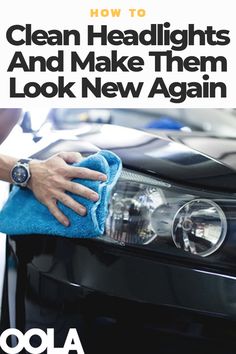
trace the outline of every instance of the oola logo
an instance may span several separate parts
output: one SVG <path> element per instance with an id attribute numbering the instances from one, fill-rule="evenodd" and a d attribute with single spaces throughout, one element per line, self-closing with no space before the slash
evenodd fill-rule
<path id="1" fill-rule="evenodd" d="M 11 328 L 6 330 L 1 334 L 0 339 L 0 348 L 4 353 L 9 354 L 19 354 L 23 350 L 30 354 L 40 354 L 45 352 L 45 350 L 47 354 L 69 354 L 73 349 L 73 353 L 84 354 L 84 353 L 77 330 L 75 328 L 71 328 L 68 332 L 63 348 L 55 347 L 54 342 L 54 328 L 49 328 L 45 333 L 43 330 L 35 328 L 29 330 L 24 334 L 16 328 Z M 33 336 L 38 336 L 40 339 L 40 344 L 37 348 L 31 345 L 30 341 Z M 14 347 L 10 347 L 7 342 L 9 337 L 13 336 L 17 338 L 17 343 Z"/>

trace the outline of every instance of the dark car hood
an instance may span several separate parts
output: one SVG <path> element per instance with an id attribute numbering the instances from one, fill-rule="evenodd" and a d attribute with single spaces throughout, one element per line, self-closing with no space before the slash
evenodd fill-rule
<path id="1" fill-rule="evenodd" d="M 125 167 L 157 176 L 171 182 L 208 189 L 227 192 L 236 192 L 236 158 L 236 142 L 232 139 L 219 139 L 205 136 L 196 140 L 196 137 L 190 135 L 182 138 L 178 137 L 178 142 L 172 137 L 162 137 L 137 130 L 113 125 L 84 125 L 81 129 L 81 133 L 76 132 L 76 138 L 70 138 L 60 139 L 39 152 L 34 156 L 38 158 L 46 158 L 52 154 L 63 150 L 68 151 L 79 151 L 86 154 L 95 152 L 99 149 L 107 149 L 116 153 L 122 160 Z"/>

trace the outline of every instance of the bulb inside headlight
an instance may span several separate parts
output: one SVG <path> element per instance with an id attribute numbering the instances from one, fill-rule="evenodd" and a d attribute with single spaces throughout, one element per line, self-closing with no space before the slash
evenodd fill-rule
<path id="1" fill-rule="evenodd" d="M 107 225 L 106 223 L 107 232 L 113 239 L 127 243 L 146 244 L 152 241 L 157 235 L 154 228 L 153 229 L 152 220 L 153 214 L 156 210 L 163 202 L 163 193 L 157 188 L 136 183 L 130 184 L 126 182 L 118 182 L 117 190 L 113 195 L 110 201 L 109 215 L 107 219 Z"/>
<path id="2" fill-rule="evenodd" d="M 221 208 L 214 202 L 210 200 L 198 199 L 189 202 L 182 206 L 177 212 L 174 218 L 172 230 L 172 236 L 176 246 L 186 251 L 203 256 L 209 255 L 217 250 L 222 243 L 225 237 L 227 229 L 227 223 L 226 218 Z"/>

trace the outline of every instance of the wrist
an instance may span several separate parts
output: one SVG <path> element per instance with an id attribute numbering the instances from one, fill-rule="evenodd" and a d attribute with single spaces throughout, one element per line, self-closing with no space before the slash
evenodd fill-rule
<path id="1" fill-rule="evenodd" d="M 33 190 L 33 183 L 36 178 L 37 180 L 37 175 L 39 174 L 39 170 L 41 166 L 41 163 L 42 161 L 34 159 L 32 159 L 29 163 L 30 175 L 30 179 L 29 179 L 26 187 L 30 189 L 31 190 Z"/>
<path id="2" fill-rule="evenodd" d="M 32 159 L 21 159 L 17 161 L 13 167 L 10 172 L 11 181 L 12 183 L 21 187 L 29 187 L 27 186 L 31 184 L 29 182 L 31 178 L 31 172 L 33 163 Z"/>

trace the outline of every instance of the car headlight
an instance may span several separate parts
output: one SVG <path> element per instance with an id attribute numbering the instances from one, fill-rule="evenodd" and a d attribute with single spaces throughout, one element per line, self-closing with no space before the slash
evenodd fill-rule
<path id="1" fill-rule="evenodd" d="M 124 169 L 118 182 L 114 188 L 110 200 L 109 211 L 106 223 L 106 231 L 105 240 L 109 239 L 124 245 L 143 246 L 159 249 L 163 244 L 175 248 L 200 256 L 207 256 L 216 252 L 225 241 L 227 234 L 227 229 L 235 220 L 235 213 L 236 199 L 232 196 L 227 196 L 224 194 L 204 191 L 191 188 L 185 188 L 167 183 L 161 180 L 139 173 Z"/>

